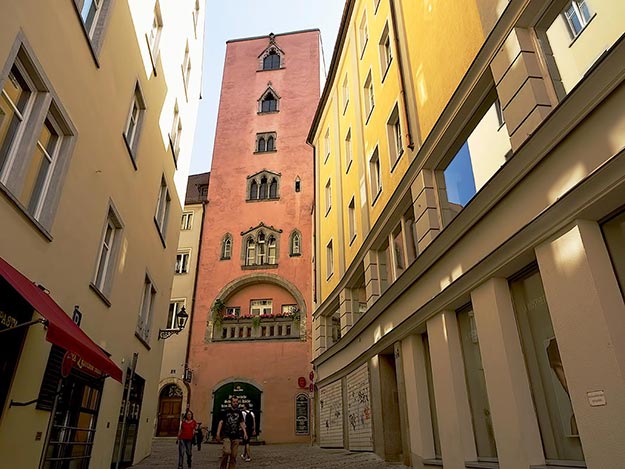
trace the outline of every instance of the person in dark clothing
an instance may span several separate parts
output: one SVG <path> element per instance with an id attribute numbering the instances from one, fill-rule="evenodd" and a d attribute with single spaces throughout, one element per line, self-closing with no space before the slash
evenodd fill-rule
<path id="1" fill-rule="evenodd" d="M 193 419 L 193 413 L 188 409 L 183 420 L 182 420 L 179 433 L 177 437 L 177 441 L 179 452 L 178 469 L 183 469 L 184 456 L 185 452 L 187 456 L 187 462 L 188 468 L 191 468 L 193 440 L 197 426 L 197 422 Z"/>
<path id="2" fill-rule="evenodd" d="M 236 461 L 241 433 L 246 441 L 248 437 L 242 413 L 239 406 L 237 397 L 231 397 L 231 407 L 222 412 L 217 430 L 216 438 L 219 443 L 223 436 L 222 455 L 220 469 L 236 469 Z"/>
<path id="3" fill-rule="evenodd" d="M 247 434 L 247 438 L 242 441 L 243 446 L 244 444 L 244 451 L 241 457 L 246 461 L 251 461 L 250 442 L 251 437 L 256 435 L 256 427 L 255 416 L 253 412 L 249 408 L 247 404 L 243 404 L 243 410 L 242 412 L 246 428 Z"/>

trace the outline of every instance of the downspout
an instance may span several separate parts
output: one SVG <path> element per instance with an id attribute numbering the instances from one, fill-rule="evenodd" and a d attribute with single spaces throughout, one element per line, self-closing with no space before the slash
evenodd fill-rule
<path id="1" fill-rule="evenodd" d="M 408 102 L 405 90 L 406 88 L 404 74 L 404 64 L 402 58 L 401 50 L 398 31 L 396 9 L 394 0 L 389 0 L 394 40 L 398 63 L 400 82 L 401 89 L 400 92 L 404 107 L 407 126 L 407 131 L 406 136 L 408 140 L 408 148 L 412 151 L 414 150 L 415 146 L 411 131 L 412 127 L 411 118 L 410 116 L 411 112 L 408 106 Z"/>

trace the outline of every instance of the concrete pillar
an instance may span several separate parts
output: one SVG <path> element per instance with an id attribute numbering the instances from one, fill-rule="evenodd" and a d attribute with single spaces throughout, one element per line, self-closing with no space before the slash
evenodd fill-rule
<path id="1" fill-rule="evenodd" d="M 490 280 L 470 293 L 479 339 L 482 345 L 480 349 L 497 447 L 498 458 L 500 467 L 515 469 L 527 469 L 530 465 L 545 464 L 539 428 L 534 409 L 529 382 L 507 279 L 496 278 Z"/>
<path id="2" fill-rule="evenodd" d="M 440 231 L 439 211 L 437 203 L 436 191 L 434 181 L 434 175 L 433 171 L 424 169 L 417 176 L 411 186 L 411 194 L 413 205 L 415 221 L 415 227 L 417 238 L 417 251 L 421 252 L 430 244 Z"/>
<path id="3" fill-rule="evenodd" d="M 412 335 L 402 340 L 401 344 L 406 400 L 408 427 L 409 431 L 408 439 L 411 463 L 413 468 L 423 469 L 423 459 L 434 459 L 435 455 L 428 389 L 425 353 L 422 338 L 418 335 Z"/>
<path id="4" fill-rule="evenodd" d="M 355 302 L 353 301 L 353 297 L 352 290 L 348 288 L 344 288 L 339 294 L 339 308 L 340 316 L 341 336 L 344 336 L 351 328 L 355 322 L 354 313 Z"/>
<path id="5" fill-rule="evenodd" d="M 621 467 L 625 458 L 625 392 L 625 307 L 599 225 L 592 221 L 577 221 L 573 227 L 557 238 L 546 242 L 536 248 L 536 254 L 551 318 L 559 349 L 588 469 Z"/>
<path id="6" fill-rule="evenodd" d="M 436 402 L 441 450 L 445 469 L 465 469 L 465 461 L 477 461 L 477 455 L 472 425 L 472 420 L 468 398 L 462 352 L 456 315 L 455 311 L 444 311 L 427 321 L 427 330 L 429 339 L 433 380 Z"/>
<path id="7" fill-rule="evenodd" d="M 402 448 L 401 452 L 402 456 L 401 462 L 405 465 L 411 467 L 411 459 L 409 439 L 409 430 L 407 404 L 408 398 L 406 391 L 406 380 L 404 371 L 402 346 L 401 342 L 396 342 L 394 345 L 395 369 L 397 382 L 397 392 L 400 421 L 400 432 Z"/>
<path id="8" fill-rule="evenodd" d="M 516 151 L 551 111 L 553 103 L 548 91 L 548 84 L 544 78 L 540 65 L 536 47 L 529 30 L 521 28 L 515 28 L 510 34 L 496 55 L 491 64 L 491 69 L 510 138 L 513 151 Z"/>
<path id="9" fill-rule="evenodd" d="M 379 457 L 385 458 L 385 443 L 383 421 L 381 378 L 380 371 L 379 355 L 376 355 L 371 359 L 369 367 L 371 402 L 371 408 L 374 451 Z"/>
<path id="10" fill-rule="evenodd" d="M 365 285 L 367 308 L 370 308 L 380 295 L 381 294 L 377 252 L 372 250 L 366 253 L 364 261 Z"/>

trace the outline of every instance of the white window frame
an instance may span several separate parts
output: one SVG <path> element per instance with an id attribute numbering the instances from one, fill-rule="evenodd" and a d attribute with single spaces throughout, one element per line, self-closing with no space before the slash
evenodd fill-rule
<path id="1" fill-rule="evenodd" d="M 393 58 L 392 51 L 391 37 L 388 22 L 384 28 L 379 44 L 379 51 L 381 69 L 382 83 L 384 80 L 387 72 L 390 67 Z"/>
<path id="2" fill-rule="evenodd" d="M 270 235 L 267 242 L 267 263 L 273 265 L 277 263 L 277 241 L 274 236 Z"/>
<path id="3" fill-rule="evenodd" d="M 189 274 L 190 260 L 191 260 L 190 256 L 191 252 L 188 250 L 184 251 L 178 251 L 176 256 L 175 273 L 180 275 L 181 274 Z"/>
<path id="4" fill-rule="evenodd" d="M 259 316 L 268 315 L 272 314 L 273 307 L 273 303 L 271 299 L 259 299 L 257 300 L 250 300 L 250 314 Z"/>
<path id="5" fill-rule="evenodd" d="M 403 143 L 403 137 L 401 123 L 400 109 L 398 104 L 396 103 L 387 122 L 387 133 L 389 148 L 389 155 L 392 168 L 404 152 Z"/>
<path id="6" fill-rule="evenodd" d="M 124 137 L 132 159 L 135 162 L 138 145 L 139 136 L 146 108 L 145 101 L 139 84 L 137 81 L 124 131 Z"/>
<path id="7" fill-rule="evenodd" d="M 349 235 L 349 239 L 350 245 L 356 237 L 357 232 L 356 231 L 356 223 L 355 202 L 355 198 L 353 195 L 348 205 L 348 221 Z"/>
<path id="8" fill-rule="evenodd" d="M 181 230 L 184 231 L 191 230 L 193 226 L 193 220 L 194 212 L 186 211 L 187 212 L 183 212 L 181 219 Z"/>
<path id="9" fill-rule="evenodd" d="M 174 106 L 174 112 L 172 124 L 172 128 L 170 134 L 170 142 L 173 154 L 175 159 L 177 160 L 179 154 L 180 148 L 182 128 L 182 125 L 180 113 L 177 100 Z"/>
<path id="10" fill-rule="evenodd" d="M 291 255 L 301 255 L 301 234 L 298 232 L 294 232 L 291 236 Z"/>
<path id="11" fill-rule="evenodd" d="M 328 279 L 333 275 L 334 271 L 334 267 L 333 246 L 333 242 L 331 239 L 326 246 L 326 276 Z"/>
<path id="12" fill-rule="evenodd" d="M 372 202 L 373 204 L 382 190 L 381 169 L 378 147 L 376 147 L 371 156 L 369 163 Z"/>
<path id="13" fill-rule="evenodd" d="M 361 60 L 364 55 L 365 50 L 368 42 L 369 37 L 366 11 L 361 18 L 359 29 L 360 56 Z"/>
<path id="14" fill-rule="evenodd" d="M 183 78 L 183 83 L 185 88 L 185 92 L 187 92 L 189 86 L 191 70 L 191 60 L 190 55 L 189 44 L 187 40 L 183 62 L 181 66 Z"/>
<path id="15" fill-rule="evenodd" d="M 344 78 L 342 86 L 343 110 L 344 114 L 348 106 L 350 98 L 349 91 L 349 82 L 347 74 Z"/>
<path id="16" fill-rule="evenodd" d="M 164 239 L 167 226 L 171 197 L 169 193 L 168 186 L 164 176 L 161 178 L 161 184 L 157 201 L 155 220 L 158 230 L 162 237 Z"/>
<path id="17" fill-rule="evenodd" d="M 368 74 L 363 87 L 364 97 L 365 119 L 365 123 L 369 123 L 368 122 L 375 106 L 375 98 L 373 82 L 372 74 L 370 69 Z"/>
<path id="18" fill-rule="evenodd" d="M 85 0 L 81 10 L 80 15 L 86 30 L 89 39 L 93 39 L 94 34 L 98 25 L 99 17 L 101 13 L 104 0 L 94 0 L 89 4 L 89 0 Z M 95 6 L 95 12 L 91 24 L 87 25 L 86 21 L 87 21 L 89 10 L 90 12 L 92 6 Z M 89 5 L 89 9 L 85 13 L 85 8 Z M 82 16 L 86 13 L 86 17 Z"/>
<path id="19" fill-rule="evenodd" d="M 112 205 L 109 205 L 106 222 L 100 240 L 92 286 L 99 292 L 104 295 L 108 295 L 111 291 L 113 275 L 115 271 L 118 250 L 121 241 L 123 226 L 117 213 Z M 106 236 L 109 232 L 110 227 L 110 236 Z"/>
<path id="20" fill-rule="evenodd" d="M 168 313 L 168 317 L 166 327 L 168 329 L 178 329 L 178 326 L 176 322 L 176 316 L 181 309 L 186 307 L 186 299 L 171 299 Z M 176 305 L 173 307 L 172 309 L 172 305 Z"/>
<path id="21" fill-rule="evenodd" d="M 149 275 L 146 273 L 145 275 L 138 320 L 136 329 L 136 333 L 141 339 L 147 343 L 149 343 L 155 300 L 157 291 Z"/>
<path id="22" fill-rule="evenodd" d="M 331 181 L 329 178 L 325 186 L 325 192 L 324 190 L 325 199 L 324 197 L 325 203 L 325 209 L 326 215 L 328 214 L 331 209 L 332 205 L 332 196 L 331 185 Z"/>
<path id="23" fill-rule="evenodd" d="M 346 173 L 348 172 L 350 168 L 353 161 L 352 143 L 351 132 L 351 128 L 349 128 L 345 137 L 345 161 Z"/>
<path id="24" fill-rule="evenodd" d="M 567 24 L 569 31 L 573 38 L 578 37 L 583 31 L 593 16 L 588 4 L 587 0 L 572 0 L 567 5 L 563 11 L 563 16 Z M 575 24 L 572 20 L 572 14 L 576 17 L 580 26 L 579 30 L 576 31 Z M 588 14 L 587 18 L 584 13 L 584 9 Z"/>
<path id="25" fill-rule="evenodd" d="M 200 11 L 200 4 L 199 0 L 196 0 L 194 9 L 192 13 L 194 29 L 194 36 L 197 40 L 197 28 L 199 19 Z"/>

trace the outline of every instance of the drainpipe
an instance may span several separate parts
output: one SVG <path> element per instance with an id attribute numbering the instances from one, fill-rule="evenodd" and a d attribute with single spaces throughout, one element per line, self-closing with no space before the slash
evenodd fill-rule
<path id="1" fill-rule="evenodd" d="M 397 23 L 397 14 L 394 0 L 389 0 L 391 16 L 391 22 L 393 27 L 395 48 L 397 56 L 400 80 L 401 91 L 400 92 L 404 106 L 407 126 L 407 131 L 406 136 L 408 140 L 408 148 L 412 151 L 414 150 L 415 146 L 411 131 L 412 127 L 410 114 L 411 112 L 405 91 L 406 87 L 404 75 L 405 70 L 401 52 Z"/>

